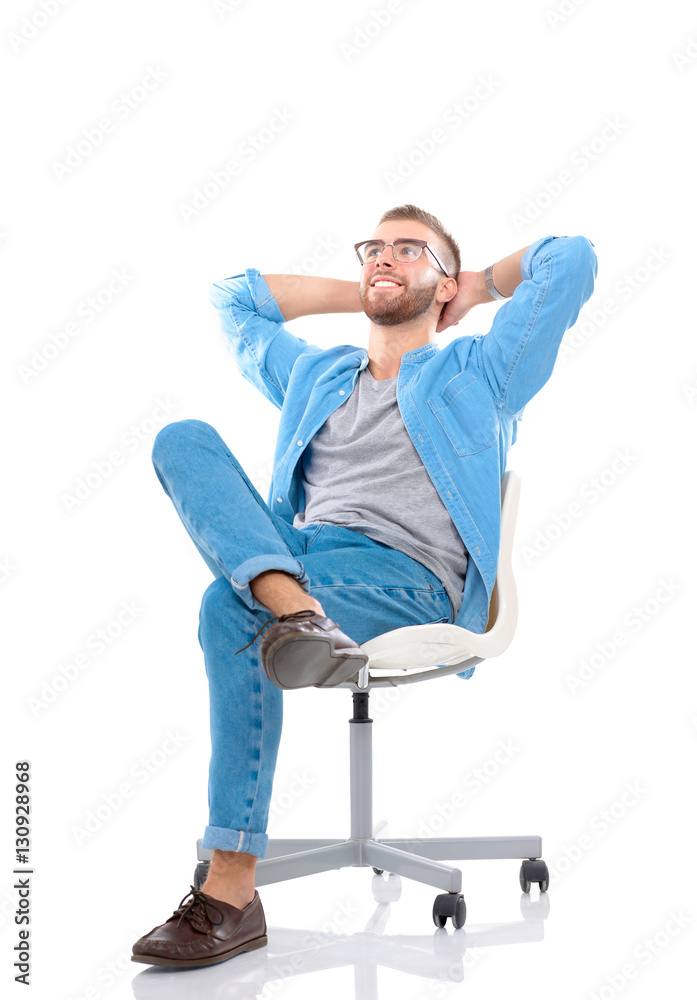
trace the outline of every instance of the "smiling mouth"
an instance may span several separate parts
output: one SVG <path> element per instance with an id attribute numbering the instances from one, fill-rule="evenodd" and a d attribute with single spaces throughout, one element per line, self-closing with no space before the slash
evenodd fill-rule
<path id="1" fill-rule="evenodd" d="M 399 288 L 403 286 L 396 282 L 391 281 L 387 279 L 379 279 L 370 286 L 373 288 Z"/>

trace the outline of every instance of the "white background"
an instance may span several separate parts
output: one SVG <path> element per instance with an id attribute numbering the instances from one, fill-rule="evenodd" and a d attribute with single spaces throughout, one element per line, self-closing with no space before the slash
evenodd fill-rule
<path id="1" fill-rule="evenodd" d="M 31 759 L 33 800 L 32 988 L 34 997 L 401 997 L 687 997 L 695 945 L 694 774 L 697 731 L 693 613 L 695 392 L 693 121 L 697 83 L 697 21 L 692 3 L 666 0 L 643 16 L 634 3 L 419 0 L 333 5 L 315 0 L 239 0 L 225 13 L 209 2 L 48 2 L 10 2 L 2 8 L 2 327 L 3 483 L 0 540 L 4 691 L 0 907 L 3 977 L 13 975 L 13 761 Z M 128 963 L 132 941 L 168 916 L 188 889 L 207 813 L 207 686 L 197 632 L 200 597 L 212 579 L 153 474 L 149 452 L 158 426 L 192 416 L 214 424 L 266 498 L 279 413 L 240 376 L 222 340 L 208 285 L 250 267 L 358 278 L 352 243 L 371 234 L 384 210 L 409 200 L 438 216 L 460 241 L 464 269 L 478 270 L 542 236 L 582 234 L 594 242 L 599 264 L 595 293 L 565 340 L 553 377 L 528 407 L 508 463 L 523 479 L 513 563 L 521 600 L 518 632 L 509 650 L 466 681 L 453 677 L 406 690 L 375 717 L 375 818 L 388 817 L 392 836 L 415 835 L 424 822 L 448 835 L 540 834 L 551 877 L 548 920 L 522 920 L 517 861 L 463 862 L 468 924 L 449 940 L 457 955 L 439 982 L 426 956 L 446 947 L 429 916 L 435 890 L 409 881 L 371 937 L 364 933 L 375 907 L 369 870 L 351 869 L 261 889 L 269 927 L 269 948 L 205 971 L 167 973 Z M 269 835 L 348 835 L 348 693 L 309 690 L 288 695 Z M 289 123 L 195 214 L 183 208 L 280 110 Z M 295 320 L 289 329 L 313 343 L 368 345 L 365 316 Z M 437 339 L 487 332 L 497 307 L 492 301 Z M 122 785 L 130 794 L 80 843 L 76 829 Z M 447 810 L 453 795 L 477 766 L 492 776 L 462 809 Z M 114 269 L 129 277 L 90 323 L 83 318 L 87 300 L 107 287 Z M 307 952 L 292 966 L 299 941 L 311 933 L 324 946 L 340 936 L 342 961 Z M 78 503 L 69 501 L 87 475 L 117 450 L 120 463 Z M 117 619 L 124 601 L 138 610 L 99 654 L 91 636 Z M 69 171 L 58 166 L 105 117 L 113 124 Z M 442 141 L 403 179 L 396 172 L 438 127 Z M 595 654 L 589 679 L 572 693 L 567 679 Z M 306 775 L 308 790 L 287 804 L 295 772 Z M 501 740 L 518 748 L 504 764 L 491 764 Z M 319 239 L 336 245 L 326 262 L 313 258 Z M 153 69 L 163 78 L 150 92 L 137 88 Z M 446 123 L 462 103 L 470 110 L 458 127 Z M 176 753 L 162 753 L 168 733 L 180 734 Z M 602 495 L 587 492 L 593 477 L 602 477 Z M 136 103 L 122 118 L 121 93 Z M 647 620 L 629 625 L 638 607 Z"/>

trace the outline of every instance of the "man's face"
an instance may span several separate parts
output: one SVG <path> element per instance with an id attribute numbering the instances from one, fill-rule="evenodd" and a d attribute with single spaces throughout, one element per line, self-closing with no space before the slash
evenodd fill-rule
<path id="1" fill-rule="evenodd" d="M 425 248 L 417 260 L 409 263 L 395 261 L 392 252 L 392 246 L 388 246 L 378 255 L 361 265 L 360 298 L 365 314 L 378 326 L 393 326 L 411 321 L 427 313 L 433 308 L 435 319 L 442 308 L 441 302 L 435 310 L 434 303 L 440 280 L 446 277 Z M 408 220 L 397 220 L 381 224 L 374 232 L 371 238 L 381 239 L 388 243 L 399 238 L 416 238 L 428 241 L 440 258 L 438 236 L 422 223 Z"/>

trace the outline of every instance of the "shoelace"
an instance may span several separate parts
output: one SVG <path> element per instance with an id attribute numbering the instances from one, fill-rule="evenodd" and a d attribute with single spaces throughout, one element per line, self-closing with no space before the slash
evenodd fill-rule
<path id="1" fill-rule="evenodd" d="M 204 916 L 216 927 L 225 920 L 224 914 L 201 892 L 191 885 L 191 891 L 181 901 L 178 908 L 174 911 L 173 916 L 179 916 L 178 927 L 184 917 L 197 930 L 202 929 Z M 211 911 L 215 910 L 221 919 L 217 921 L 212 919 Z M 184 905 L 189 896 L 193 897 L 186 906 Z"/>
<path id="2" fill-rule="evenodd" d="M 262 627 L 248 644 L 240 650 L 236 651 L 234 655 L 242 651 L 250 646 L 268 625 L 275 621 L 281 622 L 290 621 L 301 621 L 315 616 L 318 613 L 312 609 L 304 609 L 297 612 L 273 617 L 267 620 Z"/>

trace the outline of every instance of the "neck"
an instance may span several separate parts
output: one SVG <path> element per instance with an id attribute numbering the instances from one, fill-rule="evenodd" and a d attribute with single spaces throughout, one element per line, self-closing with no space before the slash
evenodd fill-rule
<path id="1" fill-rule="evenodd" d="M 398 375 L 403 354 L 427 344 L 435 342 L 435 325 L 420 318 L 413 324 L 401 324 L 397 326 L 386 326 L 370 323 L 368 352 L 369 358 L 368 367 L 372 376 L 378 381 Z"/>

